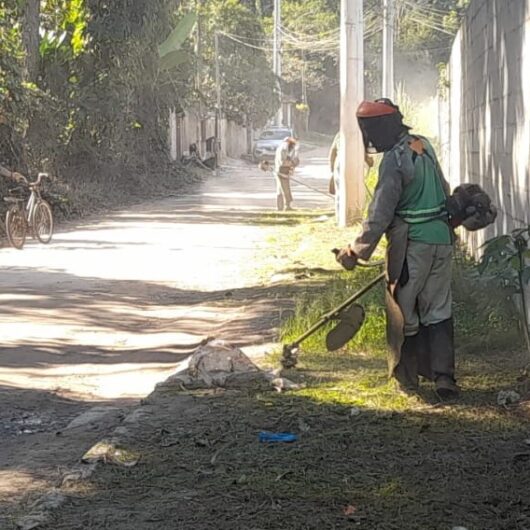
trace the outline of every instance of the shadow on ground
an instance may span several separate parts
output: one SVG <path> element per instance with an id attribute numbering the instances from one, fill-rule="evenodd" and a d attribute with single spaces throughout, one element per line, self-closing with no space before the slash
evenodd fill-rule
<path id="1" fill-rule="evenodd" d="M 522 530 L 530 527 L 530 502 L 526 493 L 530 485 L 530 450 L 525 443 L 530 425 L 528 402 L 505 408 L 494 403 L 498 380 L 468 377 L 461 403 L 444 404 L 400 397 L 402 406 L 392 409 L 383 398 L 389 391 L 384 378 L 384 361 L 350 356 L 341 363 L 347 374 L 368 373 L 371 377 L 357 380 L 348 398 L 339 402 L 322 391 L 310 397 L 311 388 L 320 389 L 319 375 L 327 369 L 324 356 L 293 377 L 307 381 L 308 389 L 281 395 L 248 388 L 237 391 L 212 390 L 185 392 L 181 388 L 167 387 L 151 396 L 142 409 L 146 414 L 138 428 L 123 442 L 126 449 L 141 456 L 138 466 L 128 469 L 102 464 L 94 478 L 80 490 L 67 492 L 68 501 L 46 529 L 62 530 L 112 528 L 118 530 L 134 527 L 140 530 L 191 529 L 311 529 L 356 527 L 369 530 L 437 530 L 462 526 L 469 529 Z M 291 444 L 261 444 L 257 437 L 261 430 L 296 433 L 300 440 Z M 357 395 L 372 392 L 383 397 L 379 405 L 355 406 Z M 475 358 L 467 360 L 471 369 L 484 371 L 485 365 Z M 508 378 L 511 366 L 505 365 L 503 376 Z M 326 379 L 324 387 L 334 382 Z"/>

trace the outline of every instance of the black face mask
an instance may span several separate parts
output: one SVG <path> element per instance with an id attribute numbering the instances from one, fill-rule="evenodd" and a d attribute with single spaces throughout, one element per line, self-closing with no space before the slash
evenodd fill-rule
<path id="1" fill-rule="evenodd" d="M 371 153 L 379 153 L 390 150 L 398 141 L 401 134 L 409 129 L 403 123 L 401 113 L 398 112 L 381 116 L 362 118 L 358 118 L 359 126 L 362 134 L 366 152 Z"/>

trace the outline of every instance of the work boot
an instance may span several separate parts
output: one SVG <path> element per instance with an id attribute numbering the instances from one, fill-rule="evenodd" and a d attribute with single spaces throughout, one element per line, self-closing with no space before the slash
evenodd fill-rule
<path id="1" fill-rule="evenodd" d="M 455 399 L 459 397 L 460 389 L 453 378 L 446 376 L 442 375 L 437 378 L 435 382 L 435 389 L 436 393 L 441 399 L 445 401 Z"/>
<path id="2" fill-rule="evenodd" d="M 394 370 L 393 375 L 402 391 L 408 393 L 417 391 L 419 382 L 418 377 L 417 351 L 418 349 L 418 334 L 406 337 L 402 346 L 400 361 Z"/>
<path id="3" fill-rule="evenodd" d="M 431 365 L 433 377 L 435 384 L 435 390 L 437 394 L 441 399 L 446 400 L 454 399 L 458 397 L 460 389 L 456 383 L 455 376 L 455 360 L 454 337 L 454 330 L 453 319 L 451 318 L 428 327 L 429 335 L 429 346 L 431 357 Z"/>
<path id="4" fill-rule="evenodd" d="M 418 335 L 416 337 L 416 348 L 417 354 L 418 374 L 428 380 L 432 381 L 433 377 L 431 363 L 431 354 L 429 344 L 429 328 L 420 324 Z"/>
<path id="5" fill-rule="evenodd" d="M 433 380 L 437 381 L 440 376 L 446 376 L 455 381 L 455 358 L 453 318 L 428 326 L 428 338 L 430 354 L 430 358 Z"/>

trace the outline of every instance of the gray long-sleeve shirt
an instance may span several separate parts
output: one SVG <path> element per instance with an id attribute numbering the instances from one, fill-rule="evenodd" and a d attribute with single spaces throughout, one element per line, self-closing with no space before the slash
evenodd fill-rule
<path id="1" fill-rule="evenodd" d="M 363 225 L 362 231 L 351 246 L 357 256 L 363 260 L 368 260 L 377 246 L 381 238 L 391 225 L 396 215 L 396 210 L 404 188 L 414 179 L 414 168 L 413 151 L 409 146 L 409 142 L 420 137 L 407 134 L 390 150 L 385 153 L 379 169 L 379 175 L 372 202 L 369 207 L 368 216 Z M 449 186 L 443 177 L 441 169 L 436 161 L 443 183 L 444 187 L 448 193 Z"/>
<path id="2" fill-rule="evenodd" d="M 7 178 L 11 178 L 12 174 L 12 172 L 6 168 L 1 165 L 0 166 L 0 175 Z"/>
<path id="3" fill-rule="evenodd" d="M 372 201 L 368 210 L 368 217 L 363 223 L 362 232 L 353 243 L 352 248 L 356 255 L 363 260 L 369 260 L 381 239 L 392 223 L 396 215 L 396 211 L 404 188 L 414 179 L 414 163 L 413 152 L 409 145 L 410 141 L 422 137 L 406 134 L 392 149 L 384 154 L 379 170 L 379 176 Z M 441 169 L 436 159 L 437 170 L 442 180 L 442 184 L 448 195 L 449 185 L 444 178 Z"/>
<path id="4" fill-rule="evenodd" d="M 357 237 L 352 246 L 353 250 L 358 257 L 364 260 L 369 260 L 380 240 L 394 219 L 397 206 L 400 199 L 403 187 L 403 168 L 399 167 L 397 160 L 396 153 L 392 150 L 385 154 L 379 169 L 379 175 L 373 198 L 369 208 L 367 219 L 364 221 L 361 234 Z"/>

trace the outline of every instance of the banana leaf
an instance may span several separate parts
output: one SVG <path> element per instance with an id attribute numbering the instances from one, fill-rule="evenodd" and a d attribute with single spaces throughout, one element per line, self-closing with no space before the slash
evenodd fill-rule
<path id="1" fill-rule="evenodd" d="M 197 15 L 194 13 L 189 13 L 183 17 L 165 41 L 158 48 L 160 59 L 171 53 L 179 50 L 182 45 L 191 34 L 197 21 Z"/>

